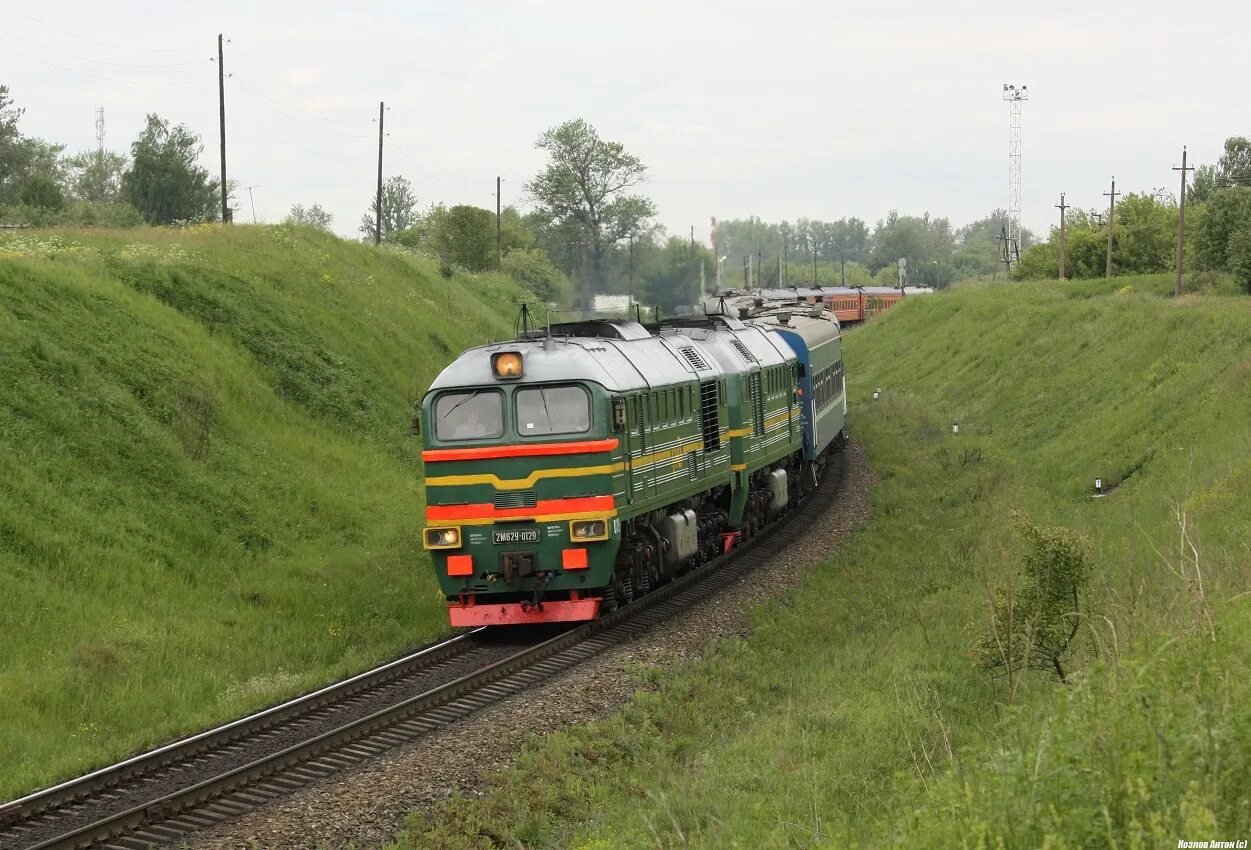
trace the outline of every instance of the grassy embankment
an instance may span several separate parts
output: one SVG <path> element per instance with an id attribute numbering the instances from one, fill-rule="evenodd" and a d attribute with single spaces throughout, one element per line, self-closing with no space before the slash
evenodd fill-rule
<path id="1" fill-rule="evenodd" d="M 876 472 L 872 519 L 797 593 L 758 612 L 753 636 L 721 647 L 705 663 L 661 678 L 608 720 L 535 741 L 485 799 L 452 801 L 412 820 L 400 848 L 531 847 L 1163 847 L 1185 840 L 1246 838 L 1251 829 L 1251 672 L 1251 300 L 1216 296 L 1158 297 L 1172 287 L 1161 277 L 1100 283 L 973 285 L 906 303 L 847 337 L 853 428 Z M 989 629 L 992 594 L 1013 574 L 1021 584 L 1022 538 L 1010 520 L 1016 511 L 1033 523 L 1081 534 L 1092 569 L 1074 651 L 1065 661 L 1068 686 L 1043 669 L 996 677 L 973 662 L 973 648 Z M 1090 499 L 1096 475 L 1112 490 L 1104 499 Z"/>
<path id="2" fill-rule="evenodd" d="M 446 622 L 416 532 L 422 508 L 416 442 L 407 432 L 413 397 L 458 350 L 510 332 L 517 288 L 492 277 L 442 279 L 432 264 L 310 231 L 239 226 L 228 230 L 29 233 L 0 236 L 0 683 L 0 800 L 181 733 L 229 717 L 367 665 L 434 636 Z"/>

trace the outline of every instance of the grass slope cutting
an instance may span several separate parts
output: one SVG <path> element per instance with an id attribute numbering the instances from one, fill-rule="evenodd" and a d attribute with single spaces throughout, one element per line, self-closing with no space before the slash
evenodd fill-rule
<path id="1" fill-rule="evenodd" d="M 1099 283 L 965 285 L 929 298 L 911 299 L 845 338 L 854 434 L 866 446 L 875 475 L 871 518 L 798 592 L 758 611 L 752 636 L 721 645 L 707 660 L 685 670 L 641 678 L 653 686 L 605 721 L 533 741 L 485 798 L 456 798 L 412 819 L 395 847 L 755 848 L 766 847 L 1160 847 L 1186 841 L 1239 840 L 1251 832 L 1251 541 L 1251 300 L 1217 295 L 1165 298 L 1162 277 Z M 1034 614 L 1050 605 L 1038 575 L 1071 575 L 1053 622 Z"/>
<path id="2" fill-rule="evenodd" d="M 0 800 L 185 732 L 220 721 L 376 662 L 441 632 L 446 617 L 418 537 L 422 507 L 417 442 L 407 434 L 413 399 L 456 351 L 509 333 L 520 290 L 502 277 L 440 276 L 432 263 L 303 229 L 238 227 L 164 231 L 24 233 L 0 236 L 0 752 Z"/>

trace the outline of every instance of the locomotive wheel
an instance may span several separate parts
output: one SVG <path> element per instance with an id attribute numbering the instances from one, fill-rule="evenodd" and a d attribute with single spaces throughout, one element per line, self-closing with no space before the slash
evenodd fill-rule
<path id="1" fill-rule="evenodd" d="M 633 598 L 633 584 L 629 575 L 623 571 L 615 571 L 613 575 L 612 585 L 618 608 L 629 603 Z"/>
<path id="2" fill-rule="evenodd" d="M 633 579 L 634 591 L 633 598 L 637 599 L 647 595 L 650 591 L 652 586 L 649 567 L 644 566 L 637 571 Z"/>
<path id="3" fill-rule="evenodd" d="M 603 597 L 600 606 L 600 614 L 602 615 L 610 613 L 616 610 L 620 605 L 620 598 L 617 592 L 615 579 L 609 586 L 603 589 Z"/>

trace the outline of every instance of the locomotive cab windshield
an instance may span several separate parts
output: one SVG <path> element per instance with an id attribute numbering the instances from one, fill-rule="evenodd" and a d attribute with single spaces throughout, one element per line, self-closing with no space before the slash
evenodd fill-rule
<path id="1" fill-rule="evenodd" d="M 480 441 L 485 440 L 509 441 L 513 438 L 556 437 L 564 435 L 584 434 L 590 430 L 593 422 L 591 395 L 585 386 L 574 384 L 557 385 L 519 385 L 506 395 L 502 390 L 483 388 L 445 391 L 436 396 L 433 406 L 433 437 L 440 442 Z"/>

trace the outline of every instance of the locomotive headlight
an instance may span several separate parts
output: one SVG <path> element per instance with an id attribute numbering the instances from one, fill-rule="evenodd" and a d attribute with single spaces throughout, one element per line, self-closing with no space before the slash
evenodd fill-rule
<path id="1" fill-rule="evenodd" d="M 608 538 L 608 526 L 606 520 L 578 520 L 570 522 L 570 536 L 572 540 L 584 541 L 591 540 L 604 540 Z"/>
<path id="2" fill-rule="evenodd" d="M 520 378 L 523 374 L 523 360 L 520 352 L 500 352 L 492 355 L 491 360 L 493 374 L 498 378 Z"/>
<path id="3" fill-rule="evenodd" d="M 460 529 L 455 527 L 429 527 L 424 530 L 424 548 L 429 549 L 449 549 L 458 548 L 461 544 L 461 536 Z"/>

